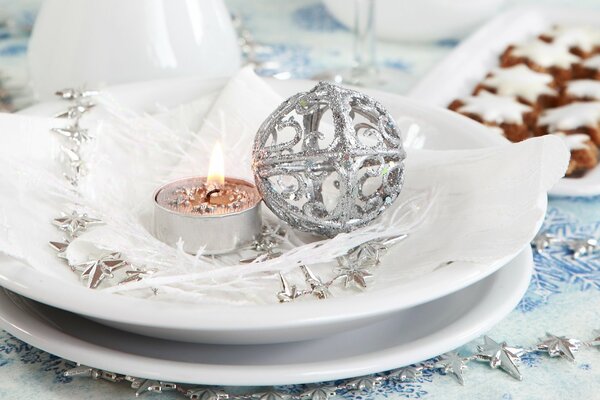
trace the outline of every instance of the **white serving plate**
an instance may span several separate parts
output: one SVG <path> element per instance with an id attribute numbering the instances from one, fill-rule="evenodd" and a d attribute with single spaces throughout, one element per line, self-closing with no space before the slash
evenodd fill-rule
<path id="1" fill-rule="evenodd" d="M 393 314 L 388 318 L 360 329 L 313 341 L 290 344 L 244 346 L 200 345 L 149 338 L 113 329 L 93 322 L 71 313 L 33 302 L 0 289 L 0 328 L 33 345 L 58 356 L 93 367 L 144 378 L 195 384 L 252 386 L 305 383 L 345 378 L 383 371 L 415 363 L 454 349 L 476 338 L 498 322 L 515 307 L 528 287 L 533 266 L 531 250 L 529 246 L 506 266 L 491 276 L 454 294 L 423 305 Z"/>
<path id="2" fill-rule="evenodd" d="M 576 7 L 566 8 L 532 7 L 519 7 L 500 14 L 466 39 L 410 91 L 409 97 L 446 108 L 454 99 L 470 94 L 478 82 L 482 80 L 489 71 L 498 65 L 498 58 L 508 45 L 538 35 L 555 24 L 600 26 L 600 12 Z M 563 178 L 550 191 L 550 195 L 563 196 L 590 196 L 600 194 L 600 168 L 596 167 L 581 178 Z"/>
<path id="3" fill-rule="evenodd" d="M 489 264 L 458 262 L 406 281 L 402 285 L 319 302 L 313 301 L 255 306 L 194 305 L 148 300 L 90 290 L 75 282 L 67 282 L 56 277 L 36 272 L 11 260 L 0 259 L 0 285 L 22 295 L 46 304 L 82 315 L 124 330 L 161 338 L 193 342 L 231 344 L 257 344 L 298 341 L 323 337 L 363 326 L 386 318 L 392 313 L 434 300 L 464 288 L 486 277 L 515 257 L 516 253 Z M 398 117 L 406 115 L 428 122 L 422 128 L 426 134 L 425 147 L 439 149 L 464 149 L 498 145 L 507 141 L 479 124 L 452 112 L 388 93 L 366 90 L 383 103 L 393 115 Z M 110 92 L 135 110 L 153 111 L 157 102 L 174 98 L 186 101 L 216 88 L 221 82 L 193 79 L 132 84 L 111 88 Z M 284 96 L 311 88 L 315 83 L 310 81 L 272 81 L 272 86 Z M 60 104 L 41 104 L 24 112 L 36 115 L 51 115 L 60 109 Z M 394 263 L 391 255 L 383 259 L 384 263 Z M 545 206 L 546 198 L 544 194 L 539 203 Z M 540 219 L 534 229 L 542 225 Z"/>

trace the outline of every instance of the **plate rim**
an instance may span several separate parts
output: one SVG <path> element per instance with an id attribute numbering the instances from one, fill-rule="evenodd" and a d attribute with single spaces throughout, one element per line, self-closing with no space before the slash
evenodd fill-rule
<path id="1" fill-rule="evenodd" d="M 513 310 L 528 289 L 534 266 L 532 249 L 527 245 L 513 261 L 487 279 L 494 279 L 497 289 L 486 292 L 485 300 L 475 304 L 457 320 L 452 321 L 431 335 L 387 349 L 335 360 L 302 363 L 281 365 L 258 366 L 249 364 L 239 365 L 226 364 L 220 365 L 166 360 L 110 349 L 72 337 L 68 333 L 52 326 L 51 321 L 34 317 L 16 304 L 4 288 L 0 294 L 15 307 L 14 316 L 8 318 L 0 307 L 0 327 L 20 339 L 52 354 L 96 368 L 145 378 L 194 384 L 247 386 L 280 385 L 298 384 L 349 378 L 389 370 L 416 363 L 454 349 L 475 339 L 496 324 Z M 403 348 L 416 341 L 425 346 L 422 341 L 442 336 L 418 356 L 413 354 L 404 357 L 401 362 L 395 361 Z M 135 360 L 132 364 L 118 359 L 111 361 L 119 366 L 115 369 L 109 358 L 126 356 Z M 469 321 L 474 319 L 479 323 L 476 327 L 469 325 Z M 144 365 L 144 371 L 134 368 L 133 364 Z M 515 270 L 521 273 L 514 284 Z M 52 340 L 49 331 L 57 335 L 56 339 Z M 510 275 L 511 285 L 505 281 Z M 489 304 L 495 304 L 490 313 Z M 337 369 L 330 368 L 334 361 Z M 447 331 L 453 331 L 453 335 L 446 335 Z M 507 296 L 507 287 L 512 290 Z M 94 354 L 99 360 L 93 360 Z M 163 374 L 168 369 L 170 374 Z M 78 346 L 74 347 L 74 340 Z"/>

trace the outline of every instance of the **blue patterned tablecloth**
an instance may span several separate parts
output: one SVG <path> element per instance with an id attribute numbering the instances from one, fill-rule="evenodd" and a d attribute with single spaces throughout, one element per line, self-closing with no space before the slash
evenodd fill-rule
<path id="1" fill-rule="evenodd" d="M 590 340 L 594 329 L 600 329 L 600 260 L 598 254 L 575 261 L 566 246 L 556 246 L 544 254 L 535 256 L 536 267 L 529 290 L 516 309 L 488 334 L 497 340 L 505 340 L 513 345 L 531 346 L 547 332 Z M 524 379 L 518 382 L 499 370 L 493 370 L 485 363 L 470 363 L 465 375 L 465 386 L 461 386 L 450 376 L 427 372 L 417 382 L 384 384 L 373 393 L 366 395 L 346 395 L 353 398 L 498 399 L 600 399 L 600 349 L 591 348 L 578 352 L 574 363 L 535 353 L 524 358 L 521 369 Z M 351 34 L 330 16 L 322 4 L 315 0 L 259 1 L 227 0 L 230 10 L 240 16 L 245 26 L 262 46 L 260 58 L 279 61 L 279 71 L 289 71 L 294 77 L 307 78 L 325 69 L 345 67 L 351 61 Z M 63 377 L 67 362 L 30 346 L 0 330 L 0 399 L 128 399 L 134 396 L 128 385 Z M 10 110 L 21 107 L 28 102 L 26 63 L 25 58 L 28 37 L 40 0 L 0 0 L 0 104 L 0 109 Z M 450 38 L 436 43 L 416 45 L 392 43 L 379 43 L 379 62 L 396 74 L 387 90 L 403 93 L 451 49 L 458 40 Z M 600 237 L 600 197 L 552 199 L 543 229 L 565 238 Z M 474 350 L 475 344 L 470 344 L 459 350 L 466 354 Z M 600 8 L 600 1 L 584 1 L 588 6 Z M 567 4 L 573 3 L 565 0 L 542 3 Z"/>

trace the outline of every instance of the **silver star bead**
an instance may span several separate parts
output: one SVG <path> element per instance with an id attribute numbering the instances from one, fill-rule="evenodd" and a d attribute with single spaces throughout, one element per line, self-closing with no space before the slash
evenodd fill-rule
<path id="1" fill-rule="evenodd" d="M 536 252 L 541 253 L 553 244 L 557 243 L 560 240 L 554 235 L 550 234 L 543 232 L 545 233 L 538 233 L 532 241 L 532 245 Z"/>
<path id="2" fill-rule="evenodd" d="M 422 377 L 422 368 L 413 366 L 408 366 L 406 367 L 400 368 L 390 372 L 389 377 L 399 380 L 401 382 L 411 381 L 415 381 Z"/>
<path id="3" fill-rule="evenodd" d="M 88 133 L 88 130 L 80 127 L 79 125 L 74 125 L 64 128 L 52 128 L 51 131 L 73 141 L 77 146 L 89 141 L 91 138 Z"/>
<path id="4" fill-rule="evenodd" d="M 103 280 L 108 277 L 112 278 L 114 271 L 127 265 L 126 261 L 122 260 L 119 253 L 111 253 L 96 260 L 94 260 L 84 263 L 72 266 L 72 270 L 81 272 L 81 279 L 86 280 L 88 288 L 96 289 Z"/>
<path id="5" fill-rule="evenodd" d="M 51 248 L 57 252 L 56 254 L 58 258 L 64 259 L 66 260 L 67 258 L 66 253 L 67 247 L 68 249 L 69 243 L 67 242 L 58 242 L 50 241 L 49 244 Z"/>
<path id="6" fill-rule="evenodd" d="M 68 147 L 62 146 L 61 145 L 61 149 L 64 161 L 67 163 L 67 167 L 71 169 L 74 174 L 79 175 L 83 175 L 85 171 L 85 165 L 82 159 L 77 151 Z"/>
<path id="7" fill-rule="evenodd" d="M 148 276 L 152 275 L 158 271 L 157 269 L 146 269 L 134 266 L 131 266 L 130 270 L 125 271 L 126 278 L 125 278 L 119 282 L 119 285 L 128 283 L 133 282 L 137 282 L 143 279 Z"/>
<path id="8" fill-rule="evenodd" d="M 596 337 L 591 341 L 588 344 L 593 347 L 598 347 L 600 350 L 600 330 L 594 330 L 593 332 Z"/>
<path id="9" fill-rule="evenodd" d="M 307 266 L 303 265 L 300 267 L 305 277 L 306 282 L 311 289 L 311 293 L 315 296 L 320 299 L 325 299 L 331 296 L 329 289 L 330 282 L 323 282 L 320 277 L 316 276 Z"/>
<path id="10" fill-rule="evenodd" d="M 100 379 L 105 380 L 112 382 L 118 382 L 122 377 L 118 374 L 94 368 L 89 367 L 84 365 L 76 365 L 78 366 L 64 372 L 64 377 L 77 377 L 82 376 L 91 378 L 96 380 Z"/>
<path id="11" fill-rule="evenodd" d="M 290 396 L 276 391 L 268 391 L 266 392 L 256 393 L 252 395 L 253 398 L 259 400 L 286 400 L 290 398 Z"/>
<path id="12" fill-rule="evenodd" d="M 66 118 L 70 119 L 77 120 L 83 115 L 94 107 L 96 105 L 89 103 L 84 103 L 82 104 L 76 104 L 69 107 L 66 111 L 56 114 L 54 118 Z"/>
<path id="13" fill-rule="evenodd" d="M 348 288 L 352 285 L 362 289 L 367 288 L 366 278 L 372 277 L 372 274 L 368 272 L 366 268 L 361 265 L 355 260 L 348 256 L 337 257 L 339 267 L 336 269 L 337 275 L 334 280 L 340 279 L 344 282 L 344 287 Z"/>
<path id="14" fill-rule="evenodd" d="M 575 358 L 573 353 L 577 351 L 582 344 L 579 340 L 567 338 L 563 336 L 556 336 L 546 332 L 546 337 L 540 340 L 536 347 L 538 351 L 547 352 L 550 357 L 561 357 L 573 362 Z"/>
<path id="15" fill-rule="evenodd" d="M 155 380 L 139 378 L 128 376 L 127 375 L 124 379 L 131 382 L 131 388 L 136 390 L 136 397 L 145 394 L 149 392 L 158 393 L 175 390 L 177 389 L 177 385 L 173 383 L 159 381 Z"/>
<path id="16" fill-rule="evenodd" d="M 377 241 L 372 241 L 360 245 L 352 252 L 356 254 L 357 261 L 363 266 L 368 267 L 379 265 L 382 256 L 384 255 L 388 248 L 384 245 Z"/>
<path id="17" fill-rule="evenodd" d="M 517 380 L 522 380 L 522 376 L 517 366 L 517 363 L 524 352 L 524 350 L 519 348 L 515 348 L 507 346 L 506 342 L 498 343 L 487 336 L 484 336 L 484 344 L 477 347 L 479 352 L 479 353 L 474 356 L 475 360 L 489 362 L 490 367 L 494 368 L 499 368 L 504 371 Z"/>
<path id="18" fill-rule="evenodd" d="M 310 400 L 327 400 L 331 397 L 335 396 L 336 394 L 335 388 L 327 387 L 317 387 L 303 392 L 300 396 L 301 399 Z"/>
<path id="19" fill-rule="evenodd" d="M 462 385 L 464 384 L 463 370 L 467 368 L 465 359 L 455 352 L 449 352 L 441 356 L 439 361 L 434 364 L 434 368 L 442 369 L 445 373 L 449 373 L 453 375 L 458 382 Z"/>
<path id="20" fill-rule="evenodd" d="M 207 388 L 203 388 L 199 389 L 191 389 L 187 391 L 185 395 L 191 400 L 225 400 L 229 398 L 228 394 L 224 392 L 219 390 L 215 390 Z"/>
<path id="21" fill-rule="evenodd" d="M 373 390 L 377 385 L 381 383 L 381 381 L 375 378 L 369 377 L 360 377 L 347 381 L 344 387 L 349 390 L 368 391 Z"/>
<path id="22" fill-rule="evenodd" d="M 290 302 L 301 296 L 301 292 L 296 289 L 298 288 L 294 285 L 290 285 L 286 278 L 279 272 L 279 276 L 282 287 L 282 291 L 277 293 L 277 297 L 280 303 L 285 303 Z"/>
<path id="23" fill-rule="evenodd" d="M 262 231 L 255 239 L 251 244 L 251 248 L 256 251 L 263 252 L 267 252 L 271 251 L 282 243 L 284 239 L 285 234 L 285 230 L 278 228 L 274 228 L 263 226 Z"/>
<path id="24" fill-rule="evenodd" d="M 576 259 L 583 257 L 588 256 L 595 252 L 599 249 L 598 240 L 591 238 L 587 239 L 576 239 L 569 242 L 568 245 L 569 249 L 573 252 L 573 258 Z"/>
<path id="25" fill-rule="evenodd" d="M 68 88 L 55 92 L 55 95 L 65 100 L 74 100 L 82 98 L 94 96 L 98 94 L 98 92 L 93 90 L 88 90 Z"/>
<path id="26" fill-rule="evenodd" d="M 259 253 L 258 255 L 241 259 L 239 263 L 244 263 L 261 262 L 279 257 L 282 253 L 281 251 L 277 251 L 278 246 L 283 242 L 286 231 L 278 227 L 274 228 L 263 226 L 262 228 L 262 232 L 254 238 L 253 242 L 247 248 Z"/>
<path id="27" fill-rule="evenodd" d="M 102 223 L 101 220 L 89 217 L 87 214 L 80 214 L 76 211 L 74 211 L 69 215 L 64 215 L 60 217 L 53 220 L 53 224 L 61 230 L 66 232 L 71 238 L 76 237 L 81 233 L 85 231 L 90 225 L 94 225 Z"/>

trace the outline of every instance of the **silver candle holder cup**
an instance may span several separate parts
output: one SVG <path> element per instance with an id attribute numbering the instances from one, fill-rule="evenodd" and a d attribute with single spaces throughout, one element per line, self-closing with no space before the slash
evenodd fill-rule
<path id="1" fill-rule="evenodd" d="M 178 246 L 180 242 L 185 252 L 196 255 L 199 251 L 206 255 L 215 255 L 229 253 L 241 248 L 252 242 L 261 231 L 262 224 L 260 211 L 261 197 L 253 183 L 240 179 L 226 177 L 221 185 L 208 184 L 206 177 L 190 177 L 171 182 L 159 188 L 154 194 L 154 236 L 172 247 Z"/>

